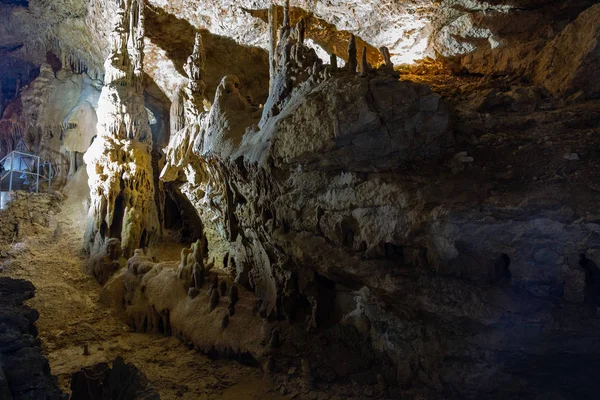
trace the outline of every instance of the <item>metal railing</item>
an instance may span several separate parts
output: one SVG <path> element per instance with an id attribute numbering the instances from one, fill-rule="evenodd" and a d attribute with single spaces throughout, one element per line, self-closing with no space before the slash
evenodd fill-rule
<path id="1" fill-rule="evenodd" d="M 0 176 L 0 192 L 7 191 L 2 189 L 8 179 L 8 192 L 12 191 L 16 186 L 22 186 L 18 189 L 23 189 L 23 186 L 27 186 L 31 191 L 39 192 L 40 183 L 47 182 L 49 193 L 51 190 L 51 185 L 55 172 L 52 164 L 48 161 L 42 162 L 40 157 L 20 150 L 26 149 L 26 147 L 21 141 L 15 151 L 13 151 L 0 160 L 0 166 L 3 170 Z"/>

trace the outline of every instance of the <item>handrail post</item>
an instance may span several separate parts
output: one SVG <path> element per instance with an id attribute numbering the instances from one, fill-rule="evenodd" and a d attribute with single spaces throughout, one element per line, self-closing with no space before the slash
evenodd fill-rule
<path id="1" fill-rule="evenodd" d="M 52 165 L 49 161 L 48 166 L 48 193 L 51 193 L 51 183 L 53 174 L 52 169 Z"/>
<path id="2" fill-rule="evenodd" d="M 14 161 L 14 154 L 11 154 L 10 166 L 10 170 L 9 175 L 10 173 L 9 182 L 9 192 L 12 191 L 12 184 Z"/>
<path id="3" fill-rule="evenodd" d="M 37 166 L 36 183 L 36 193 L 39 193 L 39 186 L 40 168 L 40 157 L 37 157 Z"/>

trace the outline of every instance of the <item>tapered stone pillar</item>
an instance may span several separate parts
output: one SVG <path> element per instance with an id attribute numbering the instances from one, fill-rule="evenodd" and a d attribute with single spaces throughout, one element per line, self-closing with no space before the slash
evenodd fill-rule
<path id="1" fill-rule="evenodd" d="M 111 52 L 105 63 L 105 80 L 97 111 L 98 115 L 97 137 L 84 156 L 88 171 L 91 202 L 88 228 L 85 235 L 85 247 L 92 254 L 98 252 L 108 238 L 117 238 L 121 240 L 124 255 L 129 258 L 135 249 L 148 246 L 157 236 L 159 226 L 154 195 L 153 171 L 151 162 L 152 136 L 144 103 L 143 87 L 144 37 L 144 0 L 122 0 L 114 19 L 111 37 Z"/>

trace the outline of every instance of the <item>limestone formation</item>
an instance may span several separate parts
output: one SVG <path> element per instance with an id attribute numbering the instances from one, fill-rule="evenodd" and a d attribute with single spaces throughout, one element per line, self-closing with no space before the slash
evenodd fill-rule
<path id="1" fill-rule="evenodd" d="M 212 312 L 217 306 L 219 302 L 219 297 L 218 289 L 214 288 L 216 289 L 213 289 L 210 296 L 209 305 L 209 311 Z"/>
<path id="2" fill-rule="evenodd" d="M 193 266 L 192 272 L 193 276 L 193 282 L 194 286 L 196 289 L 200 289 L 204 284 L 205 274 L 205 270 L 202 265 L 201 263 L 195 262 Z"/>
<path id="3" fill-rule="evenodd" d="M 92 276 L 101 284 L 106 283 L 110 278 L 121 266 L 119 260 L 122 254 L 121 244 L 119 240 L 115 238 L 110 238 L 105 243 L 102 249 L 89 258 L 87 266 L 87 273 Z"/>
<path id="4" fill-rule="evenodd" d="M 62 230 L 60 224 L 61 223 L 57 223 L 57 225 L 53 233 L 53 236 L 55 240 L 59 239 L 62 235 Z"/>
<path id="5" fill-rule="evenodd" d="M 177 92 L 176 97 L 172 103 L 170 112 L 171 126 L 171 136 L 188 126 L 197 123 L 200 115 L 203 111 L 204 92 L 206 87 L 204 80 L 205 76 L 205 54 L 201 32 L 196 32 L 193 51 L 184 66 L 184 70 L 187 76 L 186 83 Z"/>
<path id="6" fill-rule="evenodd" d="M 157 208 L 154 202 L 154 187 L 151 158 L 152 137 L 143 98 L 144 12 L 145 1 L 129 0 L 122 2 L 113 22 L 110 54 L 105 63 L 105 80 L 98 106 L 98 136 L 84 157 L 87 167 L 91 197 L 90 217 L 85 237 L 86 249 L 92 254 L 96 254 L 108 238 L 120 238 L 125 256 L 131 256 L 134 249 L 147 246 L 154 241 L 158 232 Z"/>
<path id="7" fill-rule="evenodd" d="M 360 66 L 359 71 L 359 75 L 363 77 L 367 76 L 371 69 L 371 68 L 367 61 L 367 51 L 366 47 L 363 47 L 362 52 Z"/>
<path id="8" fill-rule="evenodd" d="M 190 287 L 188 291 L 188 298 L 189 296 L 192 300 L 193 299 L 197 297 L 199 293 L 197 288 L 193 287 Z"/>
<path id="9" fill-rule="evenodd" d="M 232 284 L 230 287 L 229 292 L 229 300 L 231 305 L 235 306 L 239 300 L 239 291 L 236 285 Z"/>
<path id="10" fill-rule="evenodd" d="M 294 89 L 300 90 L 305 82 L 310 86 L 314 85 L 324 78 L 322 60 L 318 58 L 314 50 L 306 46 L 304 42 L 305 30 L 305 22 L 303 18 L 292 28 L 289 21 L 289 9 L 284 7 L 284 23 L 279 33 L 279 39 L 274 52 L 271 56 L 270 62 L 275 65 L 273 78 L 270 87 L 269 97 L 266 101 L 259 126 L 263 126 L 269 118 L 279 114 Z"/>
<path id="11" fill-rule="evenodd" d="M 13 97 L 0 124 L 0 154 L 24 137 L 33 150 L 56 158 L 64 176 L 75 171 L 94 134 L 98 134 L 85 159 L 91 187 L 91 223 L 86 246 L 92 255 L 88 269 L 104 283 L 134 329 L 174 335 L 209 353 L 250 356 L 274 365 L 269 350 L 277 347 L 278 371 L 313 388 L 317 377 L 327 382 L 327 397 L 337 382 L 359 381 L 356 397 L 477 398 L 546 398 L 567 393 L 594 398 L 599 352 L 587 344 L 599 341 L 600 245 L 596 207 L 600 198 L 593 184 L 598 146 L 598 5 L 592 0 L 532 2 L 528 0 L 412 2 L 366 0 L 350 8 L 347 2 L 280 2 L 241 0 L 232 7 L 223 0 L 202 3 L 202 10 L 181 1 L 57 2 L 30 0 L 29 11 L 18 13 L 5 3 L 0 14 L 2 49 L 23 42 L 22 49 L 6 51 L 41 66 L 37 80 L 2 79 L 2 96 Z M 159 234 L 153 209 L 166 201 L 154 187 L 159 177 L 169 192 L 168 220 L 184 219 L 195 245 L 182 251 L 180 263 L 157 263 L 142 250 Z M 1 238 L 26 239 L 31 228 L 49 227 L 47 218 L 28 214 L 0 218 Z M 98 85 L 84 64 L 99 64 L 111 47 L 99 108 L 83 92 Z M 211 267 L 232 274 L 227 310 L 216 307 L 228 284 L 210 281 L 208 296 L 197 296 Z M 44 5 L 50 15 L 15 41 L 16 23 L 39 15 Z M 111 249 L 121 239 L 128 267 Z M 346 73 L 337 73 L 337 53 L 348 59 Z M 257 340 L 259 327 L 279 327 Z M 146 126 L 147 105 L 158 125 Z M 105 15 L 116 15 L 119 22 L 111 29 Z M 73 48 L 90 50 L 85 63 Z M 271 90 L 266 93 L 267 50 Z M 329 68 L 316 54 L 331 54 Z M 36 46 L 55 55 L 35 55 Z M 226 313 L 232 326 L 222 326 Z M 144 39 L 144 22 L 151 24 Z"/>
<path id="12" fill-rule="evenodd" d="M 600 80 L 596 71 L 600 60 L 600 4 L 595 4 L 583 12 L 545 47 L 540 53 L 533 66 L 533 77 L 535 82 L 556 94 L 560 94 L 566 97 L 582 92 L 588 97 L 598 97 L 600 93 Z"/>
<path id="13" fill-rule="evenodd" d="M 271 5 L 269 9 L 268 19 L 269 29 L 269 62 L 270 84 L 271 89 L 275 75 L 276 69 L 276 61 L 275 63 L 277 40 L 278 14 L 277 11 L 278 9 L 276 5 Z"/>
<path id="14" fill-rule="evenodd" d="M 133 256 L 127 260 L 127 265 L 128 269 L 134 274 L 143 276 L 153 268 L 155 264 L 155 260 L 151 257 L 145 254 L 143 249 L 136 249 Z"/>
<path id="15" fill-rule="evenodd" d="M 283 7 L 283 28 L 289 28 L 290 26 L 290 14 L 289 16 L 290 8 L 290 1 L 288 0 L 284 0 Z"/>
<path id="16" fill-rule="evenodd" d="M 334 73 L 338 72 L 337 56 L 336 55 L 332 53 L 331 55 L 330 53 L 330 63 L 332 72 Z"/>
<path id="17" fill-rule="evenodd" d="M 280 339 L 280 332 L 278 328 L 274 328 L 272 332 L 271 331 L 271 336 L 268 344 L 268 348 L 272 350 L 277 349 L 281 346 Z"/>
<path id="18" fill-rule="evenodd" d="M 388 69 L 393 70 L 394 66 L 392 60 L 391 61 L 391 56 L 388 48 L 384 46 L 383 46 L 379 48 L 382 55 L 384 58 L 384 65 L 386 69 Z"/>
<path id="19" fill-rule="evenodd" d="M 92 365 L 74 373 L 71 378 L 70 388 L 73 399 L 97 399 L 104 398 L 108 395 L 112 398 L 128 398 L 140 400 L 159 400 L 160 396 L 143 372 L 142 372 L 132 364 L 127 364 L 122 357 L 118 356 L 112 363 L 112 366 L 105 362 Z"/>
<path id="20" fill-rule="evenodd" d="M 310 363 L 307 359 L 302 359 L 301 361 L 302 373 L 303 383 L 306 390 L 310 390 L 314 389 L 315 379 L 313 375 Z"/>
<path id="21" fill-rule="evenodd" d="M 221 324 L 220 325 L 222 330 L 226 329 L 229 324 L 229 314 L 224 314 L 221 320 Z"/>
<path id="22" fill-rule="evenodd" d="M 218 275 L 217 273 L 213 273 L 211 277 L 211 287 L 216 290 L 218 290 L 219 286 L 219 280 Z"/>
<path id="23" fill-rule="evenodd" d="M 351 33 L 348 43 L 348 60 L 346 66 L 347 71 L 352 74 L 356 73 L 357 67 L 357 54 L 356 41 L 355 36 Z"/>
<path id="24" fill-rule="evenodd" d="M 178 268 L 178 276 L 184 283 L 186 288 L 194 287 L 199 290 L 203 285 L 205 278 L 205 274 L 211 269 L 211 265 L 204 267 L 205 258 L 204 239 L 199 239 L 188 248 L 182 248 L 180 256 L 180 262 Z"/>
<path id="25" fill-rule="evenodd" d="M 0 365 L 0 398 L 9 400 L 16 399 L 31 399 L 64 400 L 69 397 L 59 389 L 56 377 L 52 376 L 49 363 L 43 354 L 36 324 L 40 312 L 25 305 L 24 302 L 34 297 L 36 289 L 30 281 L 0 277 L 0 313 L 2 320 L 2 325 L 0 337 L 0 357 L 2 361 Z"/>

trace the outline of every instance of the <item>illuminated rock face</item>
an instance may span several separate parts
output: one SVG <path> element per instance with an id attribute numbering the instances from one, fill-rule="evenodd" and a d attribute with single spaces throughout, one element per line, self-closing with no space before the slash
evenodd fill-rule
<path id="1" fill-rule="evenodd" d="M 143 65 L 144 35 L 143 1 L 129 0 L 122 4 L 115 18 L 114 29 L 111 38 L 111 53 L 105 64 L 105 84 L 98 104 L 98 136 L 84 157 L 88 170 L 91 201 L 89 226 L 85 236 L 86 249 L 92 253 L 98 252 L 107 238 L 116 238 L 121 240 L 123 251 L 126 256 L 132 255 L 134 249 L 147 246 L 155 239 L 158 229 L 157 209 L 154 200 L 154 188 L 151 158 L 152 137 L 144 104 L 142 80 L 143 76 Z"/>
<path id="2" fill-rule="evenodd" d="M 552 42 L 548 43 L 540 55 L 535 66 L 533 75 L 535 82 L 554 93 L 569 96 L 581 92 L 590 97 L 600 97 L 600 77 L 597 71 L 600 64 L 600 4 L 596 4 L 585 11 L 572 23 L 567 26 Z"/>
<path id="3" fill-rule="evenodd" d="M 376 50 L 383 46 L 389 48 L 391 61 L 397 64 L 428 57 L 450 60 L 455 69 L 484 74 L 523 73 L 528 71 L 540 51 L 584 10 L 594 4 L 594 0 L 562 0 L 541 2 L 532 0 L 491 1 L 471 0 L 359 1 L 337 0 L 322 2 L 295 0 L 290 3 L 291 26 L 301 17 L 307 18 L 306 42 L 322 53 L 323 49 L 344 59 L 347 36 L 351 33 L 357 36 L 359 53 L 366 44 L 368 62 L 374 66 L 384 60 Z M 152 25 L 146 45 L 147 55 L 153 62 L 145 66 L 146 72 L 172 100 L 185 76 L 181 66 L 186 60 L 177 60 L 179 54 L 189 55 L 193 43 L 193 28 L 207 29 L 211 34 L 233 39 L 241 52 L 230 43 L 205 41 L 210 51 L 205 70 L 237 75 L 247 88 L 261 72 L 257 67 L 260 49 L 269 50 L 268 10 L 273 3 L 269 0 L 242 0 L 234 2 L 227 0 L 149 0 L 145 13 Z M 115 13 L 117 1 L 95 0 L 91 2 L 56 0 L 49 11 L 45 0 L 30 0 L 28 13 L 18 9 L 8 15 L 2 37 L 7 43 L 22 42 L 24 46 L 14 53 L 40 63 L 43 52 L 50 50 L 78 70 L 89 69 L 90 76 L 96 77 L 109 47 L 110 17 Z M 219 82 L 220 76 L 206 83 L 212 94 Z M 263 92 L 256 86 L 251 92 L 255 98 Z M 36 26 L 26 31 L 19 31 L 19 26 Z M 213 51 L 220 56 L 211 57 Z M 247 46 L 257 47 L 250 51 Z"/>
<path id="4" fill-rule="evenodd" d="M 165 181 L 180 182 L 180 189 L 196 208 L 205 228 L 209 251 L 208 259 L 225 260 L 234 268 L 239 283 L 254 288 L 266 314 L 286 315 L 303 294 L 293 290 L 299 273 L 291 255 L 297 247 L 288 242 L 282 248 L 273 244 L 283 239 L 285 230 L 300 232 L 318 228 L 319 212 L 328 215 L 328 209 L 343 205 L 312 203 L 315 187 L 319 193 L 334 190 L 340 178 L 363 196 L 358 202 L 367 201 L 369 185 L 352 175 L 393 171 L 419 157 L 432 157 L 453 146 L 449 109 L 426 86 L 396 80 L 387 68 L 368 72 L 359 77 L 355 71 L 334 71 L 319 60 L 314 52 L 303 43 L 303 27 L 301 21 L 294 27 L 283 25 L 273 58 L 274 73 L 270 93 L 258 125 L 258 115 L 241 95 L 238 79 L 226 76 L 218 87 L 213 107 L 195 131 L 182 130 L 173 137 L 166 151 L 168 159 L 160 177 Z M 335 213 L 330 218 L 331 240 L 338 241 L 340 229 L 344 232 L 356 229 L 362 223 L 375 224 L 374 215 L 359 222 L 349 217 L 345 219 Z M 367 246 L 364 250 L 378 247 L 383 237 L 371 237 L 365 232 L 364 238 L 350 240 L 342 234 L 339 245 Z M 316 298 L 308 294 L 313 308 L 312 323 L 316 324 Z M 311 206 L 303 210 L 301 202 L 310 202 Z"/>
<path id="5" fill-rule="evenodd" d="M 55 167 L 57 174 L 54 178 L 54 183 L 59 185 L 64 183 L 67 177 L 75 172 L 77 155 L 85 152 L 91 144 L 92 139 L 96 134 L 97 117 L 96 112 L 102 82 L 93 79 L 86 73 L 76 73 L 68 69 L 61 69 L 55 72 L 49 64 L 45 63 L 40 66 L 40 75 L 34 80 L 22 89 L 20 98 L 23 108 L 19 121 L 19 130 L 16 140 L 23 140 L 30 150 L 38 154 L 45 160 L 49 160 Z"/>

